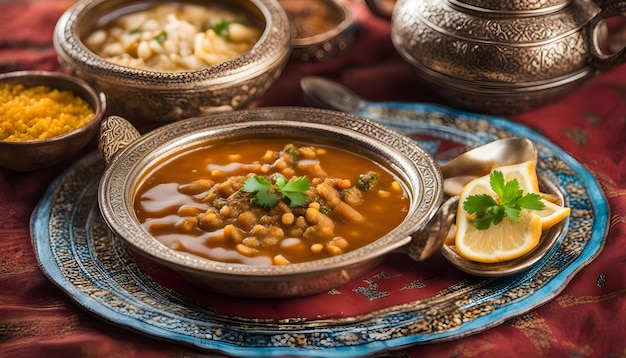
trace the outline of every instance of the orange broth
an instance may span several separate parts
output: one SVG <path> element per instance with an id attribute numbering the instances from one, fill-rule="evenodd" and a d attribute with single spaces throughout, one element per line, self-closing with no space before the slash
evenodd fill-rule
<path id="1" fill-rule="evenodd" d="M 301 142 L 267 138 L 255 140 L 224 141 L 186 149 L 160 161 L 150 168 L 137 188 L 134 206 L 138 221 L 159 241 L 170 248 L 218 261 L 257 265 L 287 264 L 317 260 L 350 251 L 368 244 L 383 236 L 402 222 L 408 212 L 409 200 L 403 187 L 392 172 L 369 158 L 330 145 L 317 143 L 313 146 Z M 250 203 L 253 194 L 242 190 L 242 181 L 253 174 L 271 180 L 279 173 L 286 178 L 305 176 L 312 183 L 307 193 L 308 201 L 302 205 L 291 208 L 285 200 L 270 208 Z M 365 174 L 364 178 L 377 178 L 370 190 L 359 189 L 359 177 Z"/>

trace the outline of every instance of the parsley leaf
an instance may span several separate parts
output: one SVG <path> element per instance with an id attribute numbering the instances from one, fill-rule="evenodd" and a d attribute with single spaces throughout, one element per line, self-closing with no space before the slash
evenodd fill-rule
<path id="1" fill-rule="evenodd" d="M 308 199 L 306 193 L 310 188 L 310 183 L 308 179 L 304 176 L 293 178 L 289 181 L 285 183 L 285 178 L 281 176 L 276 180 L 276 184 L 283 197 L 289 199 L 289 205 L 293 207 L 296 206 L 300 206 L 306 203 Z"/>
<path id="2" fill-rule="evenodd" d="M 357 182 L 357 187 L 362 191 L 368 191 L 370 190 L 377 184 L 378 180 L 378 175 L 376 172 L 370 171 L 364 174 L 360 174 L 358 179 Z"/>
<path id="3" fill-rule="evenodd" d="M 243 183 L 242 191 L 254 194 L 250 202 L 265 207 L 272 207 L 281 199 L 288 203 L 292 207 L 304 205 L 308 199 L 306 193 L 310 188 L 310 181 L 304 176 L 293 178 L 288 181 L 281 175 L 276 178 L 274 186 L 269 180 L 256 175 L 247 178 Z"/>
<path id="4" fill-rule="evenodd" d="M 251 198 L 251 202 L 261 206 L 271 207 L 274 206 L 279 199 L 279 197 L 276 193 L 272 192 L 273 187 L 271 183 L 266 179 L 262 177 L 258 176 L 254 176 L 247 178 L 244 182 L 242 189 L 245 192 L 253 193 L 255 195 Z"/>
<path id="5" fill-rule="evenodd" d="M 229 24 L 232 22 L 225 20 L 221 20 L 221 21 L 217 23 L 212 26 L 213 31 L 219 36 L 225 39 L 229 39 Z"/>
<path id="6" fill-rule="evenodd" d="M 167 38 L 167 33 L 166 31 L 162 31 L 153 38 L 161 45 L 164 43 Z"/>
<path id="7" fill-rule="evenodd" d="M 520 219 L 519 215 L 522 209 L 531 210 L 541 210 L 546 207 L 541 200 L 541 195 L 534 193 L 528 193 L 524 195 L 523 191 L 519 187 L 519 183 L 516 178 L 505 182 L 502 172 L 495 170 L 490 175 L 489 181 L 492 189 L 499 197 L 495 198 L 488 194 L 480 194 L 472 195 L 466 198 L 462 205 L 464 210 L 471 214 L 475 214 L 475 218 L 470 221 L 478 230 L 486 230 L 492 225 L 496 225 L 503 221 L 505 216 L 517 223 Z"/>

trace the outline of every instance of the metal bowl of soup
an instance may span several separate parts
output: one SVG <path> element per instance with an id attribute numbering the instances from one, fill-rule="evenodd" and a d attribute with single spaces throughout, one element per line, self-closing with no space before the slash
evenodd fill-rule
<path id="1" fill-rule="evenodd" d="M 105 93 L 110 100 L 110 113 L 123 116 L 137 126 L 150 129 L 165 123 L 210 113 L 246 108 L 267 90 L 280 75 L 291 54 L 291 31 L 287 14 L 276 0 L 213 0 L 209 1 L 193 0 L 164 1 L 160 0 L 79 0 L 58 19 L 53 36 L 54 45 L 60 63 L 72 75 L 84 80 Z"/>
<path id="2" fill-rule="evenodd" d="M 411 247 L 423 247 L 431 239 L 427 229 L 439 215 L 443 196 L 442 174 L 433 157 L 415 141 L 396 131 L 370 120 L 335 111 L 295 107 L 272 107 L 197 117 L 169 124 L 142 135 L 124 118 L 113 116 L 103 120 L 100 148 L 107 166 L 99 187 L 99 203 L 103 218 L 114 234 L 123 240 L 128 247 L 151 260 L 175 270 L 197 286 L 223 294 L 246 297 L 283 298 L 303 296 L 330 290 L 364 275 L 392 251 L 411 251 Z M 309 181 L 306 188 L 299 187 L 303 180 Z M 266 201 L 273 196 L 276 201 L 270 205 Z"/>

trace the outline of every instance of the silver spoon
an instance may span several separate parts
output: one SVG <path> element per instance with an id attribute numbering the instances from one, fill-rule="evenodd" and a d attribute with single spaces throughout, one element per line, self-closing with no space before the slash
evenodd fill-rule
<path id="1" fill-rule="evenodd" d="M 317 76 L 305 76 L 300 81 L 300 86 L 305 96 L 306 101 L 312 107 L 336 110 L 349 113 L 357 112 L 367 106 L 368 101 L 358 95 L 347 88 L 336 82 Z"/>
<path id="2" fill-rule="evenodd" d="M 473 261 L 466 259 L 459 255 L 454 245 L 453 238 L 445 239 L 444 243 L 441 247 L 441 253 L 451 264 L 460 270 L 473 275 L 491 277 L 506 276 L 516 274 L 526 270 L 546 256 L 565 236 L 568 227 L 569 219 L 565 219 L 543 232 L 538 245 L 530 252 L 516 259 L 497 263 L 482 263 Z M 539 177 L 540 190 L 545 193 L 554 197 L 552 198 L 561 204 L 565 201 L 562 193 L 555 184 L 540 175 Z M 448 210 L 455 210 L 451 208 Z"/>
<path id="3" fill-rule="evenodd" d="M 459 155 L 446 163 L 440 165 L 441 170 L 444 180 L 444 192 L 450 196 L 459 195 L 463 187 L 471 180 L 477 177 L 489 174 L 492 169 L 499 166 L 517 164 L 528 161 L 537 161 L 537 152 L 533 142 L 526 138 L 520 137 L 510 137 L 496 140 L 481 146 L 476 147 Z"/>

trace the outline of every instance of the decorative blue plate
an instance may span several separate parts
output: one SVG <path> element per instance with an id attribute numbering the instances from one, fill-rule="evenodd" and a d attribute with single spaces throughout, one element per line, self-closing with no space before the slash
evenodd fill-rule
<path id="1" fill-rule="evenodd" d="M 442 285 L 432 294 L 424 296 L 412 290 L 409 301 L 386 306 L 374 305 L 378 296 L 369 297 L 372 306 L 359 307 L 366 313 L 329 318 L 325 316 L 274 318 L 253 318 L 221 313 L 212 306 L 220 297 L 213 295 L 203 302 L 157 283 L 158 279 L 146 274 L 120 241 L 110 233 L 100 215 L 97 203 L 97 186 L 104 167 L 96 154 L 84 157 L 52 183 L 31 218 L 32 241 L 41 267 L 45 274 L 83 308 L 112 323 L 157 338 L 201 349 L 240 357 L 283 356 L 352 357 L 370 355 L 413 345 L 451 340 L 493 327 L 512 317 L 525 313 L 555 297 L 581 268 L 593 260 L 602 249 L 609 219 L 607 202 L 595 178 L 577 161 L 539 134 L 524 126 L 499 118 L 478 115 L 430 105 L 394 103 L 372 104 L 356 114 L 377 120 L 414 138 L 434 154 L 480 145 L 498 138 L 517 136 L 529 137 L 536 144 L 539 154 L 538 173 L 558 186 L 572 210 L 568 228 L 559 244 L 545 257 L 527 271 L 504 278 L 482 278 L 469 275 L 447 282 L 431 277 L 433 283 Z M 408 263 L 417 271 L 425 263 Z M 249 300 L 248 305 L 258 304 Z"/>

